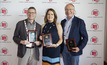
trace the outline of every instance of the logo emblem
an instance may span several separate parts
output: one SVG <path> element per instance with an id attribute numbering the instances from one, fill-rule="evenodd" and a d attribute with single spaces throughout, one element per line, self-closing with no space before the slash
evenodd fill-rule
<path id="1" fill-rule="evenodd" d="M 29 9 L 25 8 L 23 11 L 24 14 L 27 14 L 27 10 Z"/>
<path id="2" fill-rule="evenodd" d="M 49 0 L 49 2 L 52 2 L 52 0 Z"/>
<path id="3" fill-rule="evenodd" d="M 98 54 L 99 53 L 95 50 L 92 50 L 91 53 L 92 56 L 96 57 Z"/>
<path id="4" fill-rule="evenodd" d="M 75 2 L 77 0 L 71 0 L 69 1 Z"/>
<path id="5" fill-rule="evenodd" d="M 6 26 L 8 26 L 6 21 L 2 21 L 0 25 L 1 27 L 6 28 L 8 27 Z"/>
<path id="6" fill-rule="evenodd" d="M 91 65 L 98 65 L 96 63 L 92 63 Z"/>
<path id="7" fill-rule="evenodd" d="M 45 38 L 48 38 L 48 36 L 45 36 Z"/>
<path id="8" fill-rule="evenodd" d="M 98 38 L 94 36 L 91 38 L 91 42 L 96 43 L 97 43 L 98 39 Z"/>
<path id="9" fill-rule="evenodd" d="M 1 8 L 0 13 L 1 13 L 5 15 L 7 14 L 7 9 L 5 8 Z"/>
<path id="10" fill-rule="evenodd" d="M 91 0 L 97 3 L 100 1 L 98 0 Z"/>
<path id="11" fill-rule="evenodd" d="M 92 15 L 97 16 L 99 15 L 99 11 L 96 9 L 95 9 L 92 11 Z"/>
<path id="12" fill-rule="evenodd" d="M 97 30 L 99 27 L 97 23 L 93 23 L 91 26 L 92 29 Z"/>
<path id="13" fill-rule="evenodd" d="M 2 1 L 6 1 L 8 0 L 4 0 Z"/>
<path id="14" fill-rule="evenodd" d="M 3 60 L 1 65 L 9 65 L 7 61 L 4 60 L 4 62 Z"/>
<path id="15" fill-rule="evenodd" d="M 26 64 L 29 65 L 29 63 Z"/>
<path id="16" fill-rule="evenodd" d="M 6 55 L 8 52 L 7 48 L 3 48 L 1 49 L 1 53 L 2 53 Z"/>
<path id="17" fill-rule="evenodd" d="M 30 0 L 25 0 L 28 1 Z"/>
<path id="18" fill-rule="evenodd" d="M 8 38 L 7 35 L 3 34 L 2 36 L 1 34 L 1 40 L 6 41 L 7 41 Z"/>

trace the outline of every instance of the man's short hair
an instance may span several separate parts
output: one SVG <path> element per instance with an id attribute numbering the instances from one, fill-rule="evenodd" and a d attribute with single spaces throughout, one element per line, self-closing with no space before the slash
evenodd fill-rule
<path id="1" fill-rule="evenodd" d="M 75 7 L 72 3 L 68 3 L 65 7 L 65 10 L 67 5 L 72 5 L 74 8 L 75 11 Z"/>
<path id="2" fill-rule="evenodd" d="M 35 14 L 36 12 L 36 11 L 35 7 L 29 7 L 28 10 L 33 9 L 35 10 Z"/>
<path id="3" fill-rule="evenodd" d="M 71 3 L 68 3 L 65 7 L 68 5 L 72 5 L 73 7 L 75 6 Z"/>

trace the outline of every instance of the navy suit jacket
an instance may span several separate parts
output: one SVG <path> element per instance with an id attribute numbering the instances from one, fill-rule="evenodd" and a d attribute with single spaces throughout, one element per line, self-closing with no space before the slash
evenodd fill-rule
<path id="1" fill-rule="evenodd" d="M 81 50 L 80 51 L 76 53 L 75 52 L 71 52 L 70 50 L 70 53 L 74 56 L 81 55 L 82 53 L 83 48 L 86 46 L 88 39 L 88 35 L 86 29 L 85 24 L 83 20 L 75 16 L 74 17 L 72 21 L 72 24 L 69 35 L 68 39 L 70 39 L 74 38 L 76 42 L 77 47 Z M 65 19 L 61 21 L 61 24 L 63 28 L 63 33 L 64 31 L 64 30 L 66 19 Z M 64 41 L 61 46 L 61 53 L 63 51 L 64 43 Z"/>

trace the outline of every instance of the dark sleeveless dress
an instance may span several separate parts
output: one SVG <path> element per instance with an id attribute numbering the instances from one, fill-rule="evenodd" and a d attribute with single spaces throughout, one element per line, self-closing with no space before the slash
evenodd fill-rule
<path id="1" fill-rule="evenodd" d="M 53 47 L 49 48 L 43 47 L 43 52 L 42 61 L 42 65 L 60 65 L 60 46 L 59 46 L 56 48 Z M 53 22 L 51 23 L 47 23 L 44 27 L 42 33 L 44 34 L 51 33 L 52 39 L 52 43 L 55 44 L 59 41 L 59 38 L 57 28 L 55 23 Z"/>

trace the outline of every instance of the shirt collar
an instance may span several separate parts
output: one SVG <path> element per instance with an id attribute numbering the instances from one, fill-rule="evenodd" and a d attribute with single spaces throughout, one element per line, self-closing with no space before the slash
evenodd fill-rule
<path id="1" fill-rule="evenodd" d="M 72 21 L 74 17 L 74 14 L 73 16 L 69 21 Z M 66 16 L 65 20 L 66 18 L 66 21 L 68 21 L 67 18 Z"/>
<path id="2" fill-rule="evenodd" d="M 27 23 L 31 23 L 30 22 L 27 18 Z M 34 24 L 36 23 L 34 19 L 33 25 Z"/>

